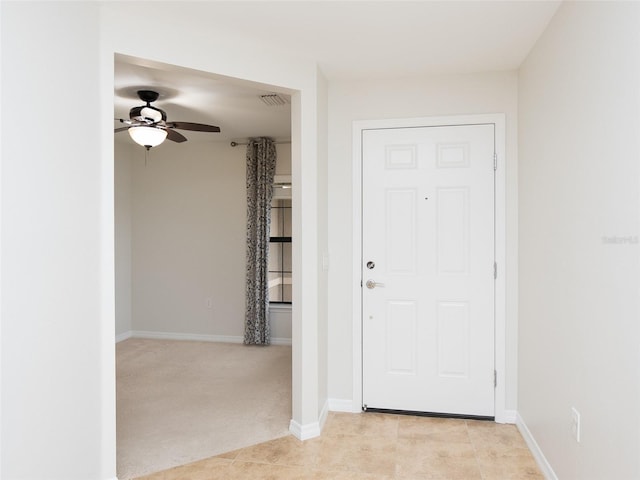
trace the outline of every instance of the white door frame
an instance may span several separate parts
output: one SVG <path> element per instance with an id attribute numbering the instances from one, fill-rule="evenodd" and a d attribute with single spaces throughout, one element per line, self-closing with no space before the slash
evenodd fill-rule
<path id="1" fill-rule="evenodd" d="M 362 243 L 362 132 L 367 129 L 491 124 L 495 124 L 495 149 L 497 156 L 497 168 L 495 178 L 495 257 L 498 273 L 495 285 L 495 364 L 497 385 L 495 391 L 495 422 L 504 423 L 508 421 L 506 409 L 506 280 L 506 194 L 505 155 L 506 147 L 505 114 L 482 114 L 480 115 L 465 115 L 357 121 L 353 123 L 353 221 L 353 288 L 352 292 L 353 304 L 353 412 L 360 412 L 362 407 L 362 289 L 361 285 Z"/>

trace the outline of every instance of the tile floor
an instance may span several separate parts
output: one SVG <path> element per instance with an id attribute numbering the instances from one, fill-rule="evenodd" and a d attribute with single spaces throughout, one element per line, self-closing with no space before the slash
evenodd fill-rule
<path id="1" fill-rule="evenodd" d="M 330 413 L 321 437 L 301 442 L 292 436 L 288 436 L 140 478 L 146 480 L 232 480 L 236 479 L 271 480 L 303 479 L 314 480 L 423 480 L 505 480 L 544 479 L 523 439 L 514 425 L 500 425 L 492 422 L 369 413 L 364 414 Z"/>

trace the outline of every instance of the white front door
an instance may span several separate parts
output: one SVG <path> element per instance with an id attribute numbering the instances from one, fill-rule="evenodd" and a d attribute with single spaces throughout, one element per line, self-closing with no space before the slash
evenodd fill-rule
<path id="1" fill-rule="evenodd" d="M 494 182 L 495 126 L 491 124 L 471 125 L 371 129 L 362 131 L 362 298 L 363 406 L 370 408 L 494 417 Z"/>

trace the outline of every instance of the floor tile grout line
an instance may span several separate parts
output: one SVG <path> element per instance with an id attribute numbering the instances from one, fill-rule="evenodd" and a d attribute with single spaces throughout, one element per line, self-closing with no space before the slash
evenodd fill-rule
<path id="1" fill-rule="evenodd" d="M 471 436 L 469 429 L 469 421 L 465 419 L 465 426 L 468 438 L 471 445 L 473 449 L 475 462 L 479 471 L 481 480 L 485 480 L 485 477 L 484 472 L 479 460 L 478 455 L 478 451 L 476 447 L 476 445 Z"/>

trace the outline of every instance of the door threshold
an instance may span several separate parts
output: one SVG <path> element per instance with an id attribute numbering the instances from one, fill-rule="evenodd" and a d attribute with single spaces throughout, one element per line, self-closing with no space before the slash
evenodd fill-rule
<path id="1" fill-rule="evenodd" d="M 404 410 L 384 409 L 367 407 L 363 407 L 362 410 L 365 413 L 378 413 L 399 415 L 429 417 L 439 418 L 460 419 L 486 421 L 495 421 L 495 416 L 485 416 L 461 414 L 430 412 L 414 411 Z"/>

